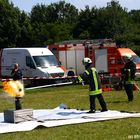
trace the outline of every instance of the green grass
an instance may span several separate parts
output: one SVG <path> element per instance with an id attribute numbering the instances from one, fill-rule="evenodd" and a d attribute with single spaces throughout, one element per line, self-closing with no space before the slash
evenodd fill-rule
<path id="1" fill-rule="evenodd" d="M 18 132 L 2 134 L 0 136 L 0 140 L 121 140 L 136 139 L 140 139 L 140 118 L 128 118 L 126 119 L 122 119 L 106 121 L 98 122 L 93 122 L 80 124 L 61 126 L 51 128 L 39 127 L 31 131 L 23 132 Z M 26 90 L 25 95 L 22 100 L 22 104 L 23 108 L 43 109 L 56 108 L 59 104 L 63 103 L 67 105 L 71 108 L 82 108 L 88 110 L 89 108 L 88 86 L 74 85 L 70 85 L 72 86 L 55 87 L 39 89 L 27 91 Z M 134 95 L 134 101 L 130 103 L 127 102 L 127 98 L 123 89 L 122 91 L 118 91 L 104 92 L 103 95 L 107 103 L 108 109 L 113 110 L 117 110 L 136 111 L 140 112 L 140 92 L 135 90 Z M 0 97 L 0 110 L 2 113 L 5 109 L 14 108 L 14 104 L 12 100 L 8 100 Z M 96 108 L 99 109 L 100 107 L 98 102 L 96 99 Z"/>

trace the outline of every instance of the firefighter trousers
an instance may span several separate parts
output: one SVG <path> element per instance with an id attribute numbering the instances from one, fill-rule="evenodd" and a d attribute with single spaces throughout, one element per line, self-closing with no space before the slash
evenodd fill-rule
<path id="1" fill-rule="evenodd" d="M 128 98 L 128 101 L 133 101 L 133 84 L 125 84 L 124 87 L 126 93 Z"/>
<path id="2" fill-rule="evenodd" d="M 15 97 L 15 104 L 16 110 L 18 110 L 22 109 L 21 101 L 19 100 L 22 98 L 18 97 Z"/>
<path id="3" fill-rule="evenodd" d="M 96 104 L 95 102 L 96 96 L 98 100 L 102 109 L 102 111 L 107 111 L 107 109 L 105 101 L 102 95 L 103 94 L 100 94 L 96 95 L 91 95 L 89 96 L 90 102 L 90 109 L 91 111 L 95 111 L 96 109 Z"/>

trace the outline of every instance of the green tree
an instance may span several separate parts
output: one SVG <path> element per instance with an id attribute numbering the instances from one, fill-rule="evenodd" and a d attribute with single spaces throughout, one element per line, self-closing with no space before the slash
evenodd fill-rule
<path id="1" fill-rule="evenodd" d="M 43 45 L 52 43 L 62 41 L 66 39 L 71 39 L 72 37 L 71 32 L 72 30 L 78 15 L 78 10 L 72 5 L 68 3 L 65 3 L 65 1 L 61 1 L 58 3 L 54 3 L 47 6 L 45 5 L 40 5 L 38 4 L 35 6 L 33 8 L 30 15 L 31 24 L 33 29 L 32 28 L 33 41 L 35 46 L 38 45 Z"/>
<path id="2" fill-rule="evenodd" d="M 58 19 L 56 19 L 60 22 L 66 22 L 71 24 L 77 20 L 78 13 L 78 9 L 75 9 L 77 8 L 69 3 L 64 2 L 66 1 L 60 1 L 57 5 L 57 3 L 51 5 L 54 7 L 56 8 L 54 8 L 58 16 Z"/>
<path id="3" fill-rule="evenodd" d="M 127 32 L 129 32 L 129 26 L 130 28 L 128 15 L 126 9 L 123 9 L 120 5 L 118 1 L 112 0 L 111 2 L 107 3 L 107 7 L 99 9 L 97 18 L 97 22 L 96 26 L 98 29 L 96 33 L 97 35 L 98 33 L 101 38 L 112 38 L 118 40 L 125 40 L 123 39 L 127 37 L 126 36 Z"/>
<path id="4" fill-rule="evenodd" d="M 49 18 L 50 18 L 48 14 L 47 7 L 45 5 L 41 4 L 41 5 L 38 4 L 34 6 L 31 11 L 30 16 L 31 23 L 35 23 L 36 22 L 40 23 L 40 22 L 44 23 L 49 22 Z"/>
<path id="5" fill-rule="evenodd" d="M 31 20 L 32 24 L 34 22 L 50 23 L 55 22 L 64 22 L 73 23 L 73 21 L 75 21 L 78 15 L 78 10 L 72 5 L 68 3 L 65 3 L 65 1 L 61 1 L 58 3 L 53 3 L 47 6 L 48 5 L 44 5 L 40 4 L 42 5 L 37 4 L 37 5 L 33 7 L 30 15 Z"/>
<path id="6" fill-rule="evenodd" d="M 128 14 L 125 8 L 123 9 L 120 5 L 118 1 L 114 0 L 110 1 L 112 2 L 107 3 L 107 6 L 102 8 L 98 9 L 95 7 L 89 9 L 88 5 L 87 7 L 86 5 L 85 10 L 80 11 L 80 12 L 77 24 L 74 29 L 74 37 L 82 39 L 83 38 L 87 39 L 88 38 L 93 39 L 108 38 L 112 38 L 118 41 L 123 41 L 120 43 L 125 43 L 126 45 L 128 38 L 128 33 L 131 32 L 131 25 Z"/>
<path id="7" fill-rule="evenodd" d="M 16 45 L 16 46 L 21 47 L 31 47 L 33 42 L 32 41 L 32 27 L 30 23 L 30 20 L 27 14 L 23 11 L 20 15 L 18 20 L 18 24 L 20 28 L 20 34 L 17 40 Z"/>
<path id="8" fill-rule="evenodd" d="M 89 6 L 85 6 L 85 9 L 80 11 L 74 6 L 64 1 L 60 1 L 57 3 L 52 3 L 49 5 L 38 4 L 33 7 L 31 13 L 28 14 L 23 11 L 21 11 L 11 3 L 7 0 L 0 0 L 0 41 L 1 47 L 21 47 L 46 46 L 46 45 L 66 40 L 81 39 L 93 39 L 112 38 L 117 41 L 117 43 L 123 44 L 134 47 L 138 47 L 140 43 L 140 10 L 133 10 L 127 13 L 127 9 L 121 7 L 118 0 L 113 0 L 108 3 L 106 7 L 101 8 L 97 9 L 96 7 L 89 8 Z"/>
<path id="9" fill-rule="evenodd" d="M 134 42 L 132 43 L 136 45 L 136 46 L 140 45 L 140 10 L 133 10 L 129 12 L 129 16 L 131 20 L 131 30 L 132 28 L 131 33 L 130 42 Z"/>
<path id="10" fill-rule="evenodd" d="M 87 7 L 86 5 L 85 10 L 81 10 L 79 15 L 77 23 L 74 28 L 73 33 L 73 35 L 75 38 L 84 39 L 90 38 L 89 34 L 91 27 L 91 19 L 92 21 L 91 14 L 91 10 L 90 10 L 88 5 Z"/>
<path id="11" fill-rule="evenodd" d="M 14 8 L 12 3 L 11 5 L 8 0 L 0 0 L 0 20 L 1 18 L 0 23 L 0 43 L 2 48 L 7 47 L 15 47 L 16 42 L 18 37 L 19 37 L 20 32 L 20 28 L 18 24 L 18 18 L 20 14 L 20 12 L 18 8 Z"/>

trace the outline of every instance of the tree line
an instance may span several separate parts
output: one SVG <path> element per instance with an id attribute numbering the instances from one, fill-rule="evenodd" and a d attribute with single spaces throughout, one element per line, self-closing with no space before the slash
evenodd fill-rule
<path id="1" fill-rule="evenodd" d="M 128 12 L 127 9 L 122 7 L 119 3 L 119 1 L 113 0 L 108 3 L 106 7 L 99 8 L 86 6 L 84 10 L 79 10 L 73 5 L 64 1 L 60 1 L 57 3 L 52 3 L 49 5 L 40 4 L 36 4 L 32 9 L 30 13 L 26 13 L 25 11 L 21 11 L 18 7 L 15 7 L 13 3 L 9 2 L 9 0 L 0 0 L 0 48 L 15 47 L 39 47 L 54 43 L 59 42 L 66 40 L 97 39 L 111 38 L 119 44 L 137 49 L 140 44 L 140 10 L 132 10 Z"/>

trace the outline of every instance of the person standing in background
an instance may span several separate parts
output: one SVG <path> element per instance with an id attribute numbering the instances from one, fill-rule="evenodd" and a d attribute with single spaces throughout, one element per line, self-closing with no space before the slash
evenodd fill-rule
<path id="1" fill-rule="evenodd" d="M 16 63 L 15 62 L 14 67 L 12 70 L 11 75 L 14 81 L 18 81 L 17 80 L 21 82 L 23 84 L 22 78 L 23 76 L 21 69 L 20 70 L 19 65 L 20 64 Z M 16 110 L 22 109 L 21 103 L 20 100 L 21 97 L 15 97 L 15 102 Z M 21 88 L 21 90 L 22 90 L 22 89 Z"/>
<path id="2" fill-rule="evenodd" d="M 22 81 L 23 74 L 22 73 L 21 68 L 20 70 L 19 65 L 20 64 L 16 63 L 15 62 L 14 67 L 12 70 L 11 75 L 13 79 L 14 80 L 18 80 Z"/>
<path id="3" fill-rule="evenodd" d="M 129 102 L 133 101 L 133 97 L 134 99 L 133 94 L 133 87 L 135 78 L 136 66 L 136 65 L 132 60 L 131 56 L 127 56 L 126 59 L 126 63 L 123 69 L 122 70 L 122 79 L 125 91 L 127 95 L 128 99 Z"/>

